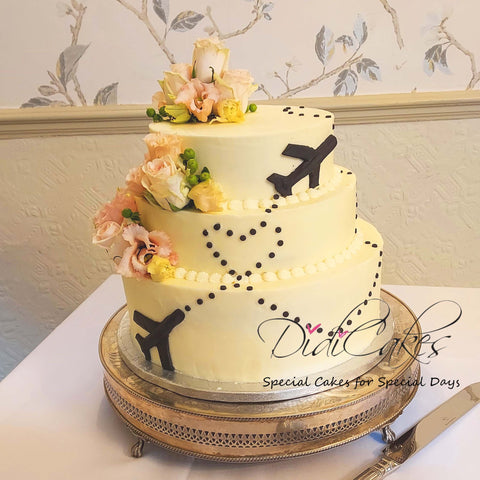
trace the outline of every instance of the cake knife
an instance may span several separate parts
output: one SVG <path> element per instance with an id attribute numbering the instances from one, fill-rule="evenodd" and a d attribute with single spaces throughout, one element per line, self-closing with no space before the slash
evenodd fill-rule
<path id="1" fill-rule="evenodd" d="M 463 389 L 423 418 L 398 438 L 388 444 L 379 460 L 355 478 L 354 480 L 379 480 L 390 473 L 395 470 L 407 460 L 418 452 L 476 405 L 480 402 L 480 381 Z"/>

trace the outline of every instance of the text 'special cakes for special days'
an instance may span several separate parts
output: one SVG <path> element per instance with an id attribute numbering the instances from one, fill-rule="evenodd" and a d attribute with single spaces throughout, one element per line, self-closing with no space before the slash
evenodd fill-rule
<path id="1" fill-rule="evenodd" d="M 216 38 L 196 41 L 192 64 L 173 64 L 160 83 L 163 89 L 154 96 L 155 107 L 146 111 L 153 121 L 145 141 L 148 151 L 142 164 L 128 171 L 125 184 L 96 215 L 94 243 L 107 249 L 124 281 L 132 343 L 145 359 L 167 371 L 208 381 L 263 384 L 268 379 L 300 378 L 323 371 L 324 376 L 341 364 L 344 372 L 358 372 L 358 365 L 370 356 L 376 356 L 392 336 L 391 320 L 380 316 L 380 291 L 383 241 L 376 228 L 356 216 L 356 178 L 352 171 L 334 163 L 334 116 L 326 111 L 311 108 L 248 104 L 248 97 L 256 88 L 247 70 L 228 70 L 229 51 Z"/>

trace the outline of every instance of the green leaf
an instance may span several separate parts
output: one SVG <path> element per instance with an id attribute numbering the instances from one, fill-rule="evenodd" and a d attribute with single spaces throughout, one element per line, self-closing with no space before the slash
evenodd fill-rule
<path id="1" fill-rule="evenodd" d="M 180 32 L 184 32 L 193 29 L 204 17 L 204 15 L 193 11 L 184 11 L 178 14 L 173 21 L 170 28 L 175 31 Z"/>
<path id="2" fill-rule="evenodd" d="M 153 10 L 164 23 L 167 24 L 169 13 L 169 1 L 167 0 L 153 0 Z"/>
<path id="3" fill-rule="evenodd" d="M 60 81 L 65 88 L 67 84 L 75 74 L 79 61 L 85 52 L 89 45 L 71 45 L 64 50 L 60 55 L 57 61 L 57 76 Z"/>
<path id="4" fill-rule="evenodd" d="M 96 95 L 94 99 L 94 105 L 112 105 L 117 104 L 117 92 L 118 82 L 115 82 L 99 90 Z"/>
<path id="5" fill-rule="evenodd" d="M 153 206 L 160 206 L 159 204 L 154 197 L 149 191 L 145 191 L 143 196 L 147 202 Z"/>

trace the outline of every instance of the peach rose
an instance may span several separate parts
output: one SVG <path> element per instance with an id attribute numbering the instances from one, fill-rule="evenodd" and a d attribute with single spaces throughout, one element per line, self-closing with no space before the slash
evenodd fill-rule
<path id="1" fill-rule="evenodd" d="M 225 71 L 221 77 L 217 77 L 215 83 L 220 92 L 222 100 L 227 99 L 234 99 L 239 101 L 243 112 L 245 112 L 248 105 L 248 100 L 251 94 L 257 89 L 257 85 L 253 85 L 253 78 L 247 70 L 237 69 L 235 70 L 231 70 Z"/>
<path id="2" fill-rule="evenodd" d="M 122 225 L 123 220 L 122 211 L 125 209 L 130 209 L 133 211 L 137 210 L 136 204 L 133 196 L 130 194 L 122 190 L 118 190 L 113 200 L 105 204 L 95 215 L 94 220 L 95 227 L 98 227 L 106 222 L 112 221 Z"/>
<path id="3" fill-rule="evenodd" d="M 194 78 L 183 86 L 178 93 L 175 103 L 178 104 L 184 104 L 188 109 L 199 121 L 206 122 L 212 111 L 214 104 L 220 99 L 220 91 L 212 84 L 201 82 L 198 78 Z"/>
<path id="4" fill-rule="evenodd" d="M 145 189 L 142 184 L 142 179 L 144 174 L 141 166 L 134 168 L 130 169 L 126 177 L 126 188 L 127 192 L 135 196 L 142 196 Z"/>
<path id="5" fill-rule="evenodd" d="M 222 210 L 222 203 L 225 201 L 223 192 L 219 184 L 210 179 L 206 180 L 206 181 L 199 183 L 191 189 L 188 195 L 194 202 L 196 208 L 204 212 L 214 212 Z"/>
<path id="6" fill-rule="evenodd" d="M 154 255 L 165 258 L 173 254 L 171 240 L 165 232 L 155 231 L 149 233 L 144 227 L 136 224 L 130 224 L 123 230 L 123 238 L 129 245 L 124 251 L 122 258 L 117 266 L 117 272 L 126 277 L 132 277 L 143 278 L 148 277 L 147 267 Z"/>
<path id="7" fill-rule="evenodd" d="M 122 231 L 122 225 L 114 221 L 107 221 L 99 225 L 93 238 L 92 243 L 102 247 L 107 248 L 111 247 L 114 242 L 118 236 Z"/>
<path id="8" fill-rule="evenodd" d="M 170 135 L 158 133 L 151 133 L 143 137 L 148 149 L 148 155 L 146 155 L 146 160 L 152 160 L 156 158 L 161 158 L 167 155 L 171 155 L 175 160 L 183 150 L 180 138 L 176 135 Z"/>

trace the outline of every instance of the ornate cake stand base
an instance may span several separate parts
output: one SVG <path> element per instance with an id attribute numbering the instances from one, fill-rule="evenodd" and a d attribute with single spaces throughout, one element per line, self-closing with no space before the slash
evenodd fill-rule
<path id="1" fill-rule="evenodd" d="M 100 338 L 100 357 L 105 370 L 104 381 L 106 395 L 113 408 L 138 440 L 131 449 L 132 456 L 141 457 L 145 441 L 151 442 L 170 450 L 209 460 L 229 462 L 248 462 L 271 461 L 314 453 L 344 444 L 376 430 L 382 430 L 383 441 L 390 441 L 394 435 L 389 426 L 401 413 L 417 391 L 420 370 L 415 358 L 420 346 L 421 331 L 414 315 L 399 299 L 382 290 L 382 298 L 389 304 L 395 325 L 394 341 L 389 351 L 377 365 L 347 386 L 337 387 L 317 394 L 290 400 L 249 403 L 230 403 L 190 398 L 165 389 L 144 380 L 131 371 L 124 362 L 119 352 L 117 333 L 124 309 L 113 316 L 107 324 Z"/>

